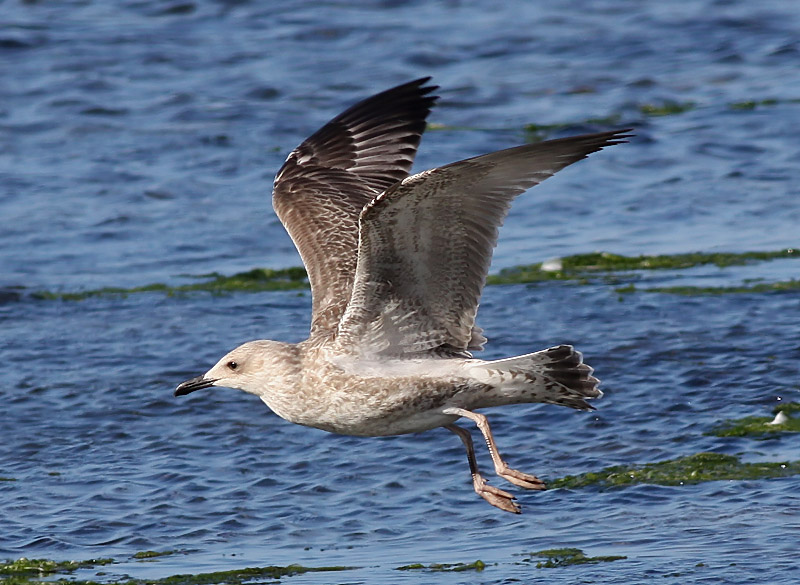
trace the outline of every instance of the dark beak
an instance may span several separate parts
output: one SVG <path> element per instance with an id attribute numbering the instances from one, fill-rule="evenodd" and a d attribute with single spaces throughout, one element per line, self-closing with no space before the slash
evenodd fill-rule
<path id="1" fill-rule="evenodd" d="M 195 391 L 211 387 L 218 380 L 214 379 L 210 379 L 204 378 L 202 375 L 188 380 L 179 384 L 174 392 L 174 396 L 181 396 L 189 394 Z"/>

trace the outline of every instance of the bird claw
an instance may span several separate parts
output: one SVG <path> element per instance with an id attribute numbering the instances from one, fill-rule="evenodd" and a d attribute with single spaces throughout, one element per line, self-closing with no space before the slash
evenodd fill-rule
<path id="1" fill-rule="evenodd" d="M 511 468 L 505 468 L 507 469 L 497 470 L 497 474 L 508 482 L 520 487 L 531 490 L 546 490 L 546 484 L 536 476 L 524 473 Z"/>
<path id="2" fill-rule="evenodd" d="M 520 514 L 521 510 L 520 506 L 514 501 L 515 497 L 511 494 L 503 490 L 490 485 L 481 477 L 479 476 L 474 479 L 474 485 L 476 493 L 486 500 L 490 504 L 500 509 L 511 513 Z"/>

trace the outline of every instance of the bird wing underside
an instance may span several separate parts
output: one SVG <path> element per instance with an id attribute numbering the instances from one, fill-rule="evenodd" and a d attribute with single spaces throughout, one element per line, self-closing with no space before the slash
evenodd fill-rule
<path id="1" fill-rule="evenodd" d="M 473 158 L 411 176 L 376 197 L 361 213 L 358 257 L 352 294 L 340 325 L 337 340 L 341 348 L 358 347 L 363 353 L 406 354 L 435 351 L 459 353 L 480 348 L 484 339 L 475 325 L 475 318 L 499 229 L 515 197 L 567 166 L 604 147 L 626 141 L 624 131 L 614 131 L 560 139 L 508 149 Z"/>

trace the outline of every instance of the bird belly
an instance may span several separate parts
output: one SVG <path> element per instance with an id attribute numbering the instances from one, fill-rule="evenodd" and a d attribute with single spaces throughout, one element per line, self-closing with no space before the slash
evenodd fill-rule
<path id="1" fill-rule="evenodd" d="M 453 422 L 459 417 L 443 414 L 440 409 L 431 411 L 411 413 L 401 417 L 396 416 L 371 418 L 360 418 L 356 420 L 340 420 L 324 430 L 340 434 L 359 436 L 389 436 L 422 432 L 443 426 Z"/>
<path id="2" fill-rule="evenodd" d="M 451 397 L 459 391 L 460 386 L 452 380 L 415 377 L 372 377 L 350 376 L 345 380 L 339 375 L 328 379 L 316 379 L 314 384 L 302 389 L 304 408 L 284 408 L 280 405 L 267 404 L 275 413 L 291 422 L 340 434 L 360 436 L 386 436 L 421 432 L 451 423 L 458 418 L 441 412 Z"/>

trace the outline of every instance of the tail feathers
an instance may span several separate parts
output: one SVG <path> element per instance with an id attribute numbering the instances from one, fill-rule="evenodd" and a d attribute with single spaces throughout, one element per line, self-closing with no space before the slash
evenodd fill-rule
<path id="1" fill-rule="evenodd" d="M 542 402 L 561 405 L 581 410 L 595 410 L 586 400 L 602 397 L 603 393 L 598 389 L 599 381 L 593 374 L 593 369 L 583 362 L 582 354 L 569 345 L 561 345 L 533 353 L 485 363 L 487 368 L 501 376 L 501 385 L 510 388 L 519 388 L 521 398 L 527 397 L 532 399 L 519 402 Z"/>
<path id="2" fill-rule="evenodd" d="M 594 407 L 587 403 L 585 399 L 593 399 L 602 397 L 603 393 L 598 387 L 600 382 L 593 374 L 593 368 L 583 362 L 582 354 L 569 345 L 563 345 L 540 351 L 553 360 L 545 366 L 544 375 L 558 383 L 562 388 L 567 390 L 567 396 L 557 398 L 553 403 L 560 404 L 583 410 L 594 410 Z"/>

